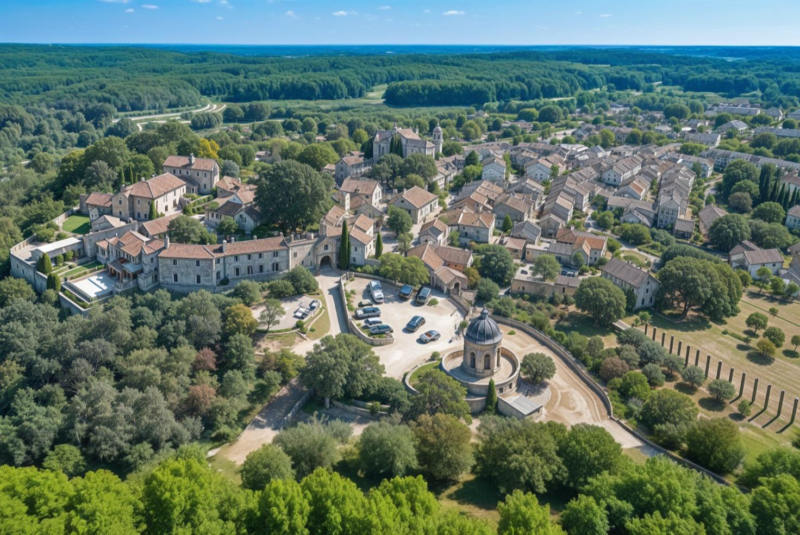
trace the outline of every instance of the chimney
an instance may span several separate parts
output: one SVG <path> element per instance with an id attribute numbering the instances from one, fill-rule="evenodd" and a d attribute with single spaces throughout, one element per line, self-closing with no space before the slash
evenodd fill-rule
<path id="1" fill-rule="evenodd" d="M 227 251 L 227 240 L 223 240 L 222 243 L 222 249 L 224 255 Z"/>
<path id="2" fill-rule="evenodd" d="M 235 243 L 235 237 L 231 237 L 231 243 Z"/>
<path id="3" fill-rule="evenodd" d="M 194 157 L 193 153 L 190 153 L 189 158 L 189 164 L 192 165 L 193 165 L 195 161 L 195 157 Z"/>
<path id="4" fill-rule="evenodd" d="M 168 234 L 166 235 L 165 236 L 164 242 L 165 244 L 165 249 L 169 249 L 170 245 L 170 239 Z"/>

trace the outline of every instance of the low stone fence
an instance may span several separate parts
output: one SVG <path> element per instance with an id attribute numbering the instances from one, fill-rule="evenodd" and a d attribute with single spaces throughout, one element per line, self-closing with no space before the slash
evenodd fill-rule
<path id="1" fill-rule="evenodd" d="M 618 423 L 621 427 L 648 447 L 659 453 L 684 466 L 699 472 L 724 485 L 731 487 L 732 483 L 721 476 L 699 465 L 681 457 L 653 442 L 631 427 L 624 421 L 614 416 L 612 405 L 607 393 L 588 373 L 582 365 L 573 357 L 569 351 L 544 333 L 526 324 L 510 319 L 493 315 L 490 317 L 500 324 L 504 324 L 527 334 L 548 348 L 557 356 L 594 392 L 598 395 L 606 408 L 610 419 Z"/>
<path id="2" fill-rule="evenodd" d="M 373 338 L 364 333 L 356 324 L 347 308 L 347 297 L 344 282 L 348 276 L 346 274 L 339 279 L 338 285 L 341 298 L 347 314 L 347 324 L 349 332 L 357 337 L 364 342 L 372 346 L 385 346 L 394 343 L 394 339 L 392 335 L 387 333 L 385 338 Z"/>
<path id="3" fill-rule="evenodd" d="M 373 415 L 369 409 L 343 403 L 335 400 L 331 400 L 331 404 L 335 407 L 350 413 L 356 415 L 373 419 L 379 419 L 389 414 L 386 412 L 382 411 L 375 415 Z"/>
<path id="4" fill-rule="evenodd" d="M 279 426 L 280 429 L 286 429 L 292 423 L 299 413 L 308 402 L 315 394 L 315 390 L 312 388 L 307 391 L 282 420 Z"/>

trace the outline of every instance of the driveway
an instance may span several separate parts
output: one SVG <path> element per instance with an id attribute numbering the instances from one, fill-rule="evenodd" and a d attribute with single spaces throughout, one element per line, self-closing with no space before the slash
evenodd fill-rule
<path id="1" fill-rule="evenodd" d="M 221 455 L 231 460 L 237 464 L 242 464 L 249 453 L 258 449 L 263 445 L 270 443 L 279 432 L 281 422 L 305 393 L 306 389 L 295 379 L 285 386 L 270 403 L 264 406 L 259 413 L 241 434 L 235 442 L 228 444 L 217 450 L 210 451 L 209 455 Z M 336 272 L 329 268 L 324 270 L 316 278 L 325 299 L 325 306 L 331 320 L 331 326 L 329 334 L 334 335 L 347 330 L 344 322 L 346 308 L 341 301 L 337 287 L 339 276 Z M 303 355 L 309 352 L 318 341 L 310 340 L 305 340 L 291 349 L 296 353 Z"/>
<path id="2" fill-rule="evenodd" d="M 571 427 L 582 422 L 604 427 L 623 448 L 637 448 L 649 455 L 656 454 L 638 439 L 609 417 L 602 400 L 571 369 L 567 364 L 540 343 L 523 332 L 518 331 L 513 335 L 508 334 L 511 329 L 504 325 L 499 325 L 504 335 L 503 345 L 514 352 L 521 360 L 527 353 L 543 353 L 549 355 L 556 365 L 556 374 L 548 383 L 550 390 L 549 400 L 545 404 L 545 421 L 556 421 Z"/>
<path id="3" fill-rule="evenodd" d="M 433 352 L 437 351 L 443 354 L 460 346 L 461 342 L 452 339 L 458 326 L 464 318 L 457 308 L 441 292 L 434 292 L 431 298 L 436 298 L 439 303 L 435 306 L 421 306 L 413 303 L 413 299 L 406 301 L 399 298 L 395 287 L 383 283 L 385 303 L 378 305 L 382 313 L 380 319 L 394 329 L 394 344 L 375 347 L 374 351 L 380 358 L 386 369 L 386 375 L 400 380 L 404 374 L 418 364 L 428 360 Z M 347 290 L 356 290 L 355 302 L 370 299 L 367 289 L 368 279 L 356 278 L 347 284 Z M 415 314 L 424 317 L 427 322 L 414 333 L 404 332 L 404 327 Z M 429 330 L 437 330 L 441 335 L 440 340 L 426 344 L 418 342 L 419 335 Z"/>

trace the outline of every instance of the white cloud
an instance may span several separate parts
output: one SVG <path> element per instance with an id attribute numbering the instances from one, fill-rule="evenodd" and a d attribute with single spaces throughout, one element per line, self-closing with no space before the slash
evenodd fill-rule
<path id="1" fill-rule="evenodd" d="M 144 9 L 154 10 L 158 9 L 158 7 L 157 5 L 147 4 L 143 4 L 141 7 Z"/>
<path id="2" fill-rule="evenodd" d="M 443 13 L 444 16 L 459 16 L 466 15 L 464 11 L 451 10 Z"/>
<path id="3" fill-rule="evenodd" d="M 347 12 L 342 10 L 343 11 L 337 11 L 333 13 L 333 16 L 340 17 L 347 16 L 348 13 Z"/>
<path id="4" fill-rule="evenodd" d="M 385 5 L 386 6 L 381 6 L 377 9 L 382 10 L 390 10 L 391 8 L 391 6 Z"/>
<path id="5" fill-rule="evenodd" d="M 299 19 L 299 18 L 294 11 L 288 10 L 285 14 L 287 17 L 295 19 Z"/>
<path id="6" fill-rule="evenodd" d="M 610 14 L 601 14 L 600 17 L 603 18 L 609 18 L 613 16 Z"/>
<path id="7" fill-rule="evenodd" d="M 423 13 L 430 13 L 431 11 L 430 9 L 427 9 L 423 10 Z"/>
<path id="8" fill-rule="evenodd" d="M 224 7 L 226 7 L 230 9 L 233 9 L 233 7 L 228 0 L 219 0 L 219 4 Z"/>
<path id="9" fill-rule="evenodd" d="M 126 10 L 125 9 L 125 13 L 133 13 L 134 11 L 134 9 L 130 8 Z"/>
<path id="10" fill-rule="evenodd" d="M 216 20 L 220 21 L 224 20 L 224 18 L 220 16 L 218 16 L 217 15 Z"/>

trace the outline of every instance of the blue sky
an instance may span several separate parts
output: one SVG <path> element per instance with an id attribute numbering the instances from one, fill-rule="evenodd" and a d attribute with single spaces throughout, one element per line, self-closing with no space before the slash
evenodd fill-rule
<path id="1" fill-rule="evenodd" d="M 205 0 L 0 0 L 0 42 L 73 43 L 323 44 L 615 44 L 800 45 L 800 0 L 546 0 Z"/>

